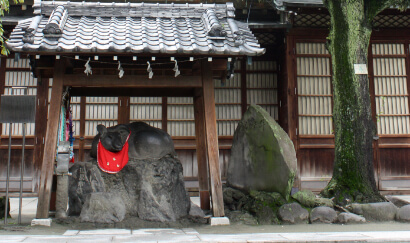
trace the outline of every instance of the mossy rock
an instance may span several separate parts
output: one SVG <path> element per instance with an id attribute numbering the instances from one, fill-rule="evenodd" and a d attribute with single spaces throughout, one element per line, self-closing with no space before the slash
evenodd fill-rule
<path id="1" fill-rule="evenodd" d="M 253 225 L 257 225 L 259 224 L 257 219 L 249 213 L 248 212 L 238 211 L 228 211 L 227 210 L 226 215 L 230 220 L 231 222 L 236 224 Z"/>
<path id="2" fill-rule="evenodd" d="M 286 204 L 280 207 L 278 211 L 278 215 L 280 219 L 281 219 L 283 224 L 307 224 L 308 222 L 309 214 L 308 210 L 307 210 L 303 208 L 299 204 L 294 202 L 295 203 Z"/>
<path id="3" fill-rule="evenodd" d="M 280 224 L 280 222 L 275 212 L 271 207 L 267 206 L 262 206 L 255 214 L 259 224 L 264 225 L 275 225 Z"/>
<path id="4" fill-rule="evenodd" d="M 292 194 L 292 198 L 299 202 L 299 203 L 305 207 L 311 208 L 321 206 L 334 207 L 334 202 L 330 199 L 317 197 L 313 192 L 306 190 L 301 190 L 303 191 L 299 191 L 293 195 Z"/>
<path id="5" fill-rule="evenodd" d="M 262 107 L 255 105 L 251 105 L 245 113 L 235 132 L 231 151 L 231 155 L 228 167 L 227 184 L 232 187 L 240 189 L 247 192 L 254 191 L 279 192 L 287 201 L 296 175 L 297 164 L 296 153 L 292 142 L 286 133 L 276 122 Z"/>
<path id="6" fill-rule="evenodd" d="M 225 206 L 230 210 L 234 211 L 237 210 L 241 210 L 245 204 L 248 204 L 248 201 L 252 200 L 249 195 L 247 195 L 243 192 L 237 189 L 225 186 L 223 188 L 223 198 Z"/>
<path id="7" fill-rule="evenodd" d="M 279 207 L 287 203 L 287 201 L 283 198 L 281 194 L 276 192 L 271 192 L 255 191 L 251 191 L 250 194 L 251 197 L 256 200 L 268 206 L 273 207 Z"/>

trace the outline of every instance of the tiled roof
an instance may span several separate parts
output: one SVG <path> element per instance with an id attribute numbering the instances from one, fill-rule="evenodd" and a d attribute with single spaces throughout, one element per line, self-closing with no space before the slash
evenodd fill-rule
<path id="1" fill-rule="evenodd" d="M 12 50 L 18 52 L 83 52 L 97 53 L 110 52 L 186 54 L 235 55 L 247 55 L 252 56 L 264 54 L 265 49 L 261 48 L 246 24 L 233 19 L 234 15 L 234 8 L 232 3 L 222 4 L 172 4 L 114 3 L 55 2 L 42 1 L 34 4 L 35 13 L 40 15 L 19 22 L 6 45 Z"/>

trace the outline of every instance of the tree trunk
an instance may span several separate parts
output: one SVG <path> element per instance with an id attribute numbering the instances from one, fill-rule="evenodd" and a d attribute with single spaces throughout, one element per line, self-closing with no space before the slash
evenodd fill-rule
<path id="1" fill-rule="evenodd" d="M 353 201 L 360 202 L 374 202 L 383 200 L 377 189 L 374 176 L 372 144 L 375 128 L 372 118 L 368 76 L 361 74 L 355 74 L 354 64 L 367 64 L 367 54 L 371 33 L 371 22 L 374 16 L 367 16 L 365 0 L 325 0 L 324 2 L 331 16 L 331 27 L 328 39 L 328 48 L 332 58 L 334 102 L 333 118 L 335 129 L 335 156 L 333 176 L 326 188 L 322 191 L 322 195 L 335 198 L 336 203 L 343 205 Z"/>

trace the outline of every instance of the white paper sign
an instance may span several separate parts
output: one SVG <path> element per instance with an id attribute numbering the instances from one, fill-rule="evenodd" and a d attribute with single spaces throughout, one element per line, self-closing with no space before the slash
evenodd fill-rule
<path id="1" fill-rule="evenodd" d="M 367 75 L 368 73 L 368 72 L 366 64 L 354 64 L 354 68 L 356 76 L 357 75 Z"/>

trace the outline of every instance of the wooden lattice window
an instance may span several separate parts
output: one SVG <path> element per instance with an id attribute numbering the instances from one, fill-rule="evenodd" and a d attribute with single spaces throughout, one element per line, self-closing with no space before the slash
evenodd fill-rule
<path id="1" fill-rule="evenodd" d="M 81 109 L 80 111 L 81 103 L 81 97 L 71 97 L 70 103 L 72 114 L 73 131 L 73 135 L 78 137 L 79 135 L 80 137 L 80 119 Z"/>
<path id="2" fill-rule="evenodd" d="M 6 61 L 5 86 L 4 93 L 6 95 L 24 95 L 24 89 L 18 89 L 12 90 L 12 87 L 27 87 L 27 95 L 37 95 L 37 79 L 33 78 L 30 71 L 29 59 L 25 58 L 21 58 L 16 62 L 12 59 L 8 58 Z M 17 123 L 12 125 L 12 135 L 17 136 L 22 135 L 22 123 Z M 35 131 L 35 123 L 27 123 L 25 133 L 28 136 L 34 135 Z M 2 135 L 9 135 L 9 124 L 4 123 L 6 124 L 2 124 Z"/>
<path id="3" fill-rule="evenodd" d="M 252 64 L 247 66 L 247 103 L 248 105 L 253 104 L 259 105 L 267 111 L 275 120 L 279 120 L 278 113 L 278 88 L 277 65 L 275 61 L 253 61 Z"/>
<path id="4" fill-rule="evenodd" d="M 168 97 L 167 114 L 168 117 L 167 122 L 167 127 L 168 133 L 172 136 L 195 136 L 194 108 L 193 103 L 193 97 Z"/>
<path id="5" fill-rule="evenodd" d="M 107 127 L 114 126 L 118 124 L 118 97 L 86 97 L 85 128 L 85 136 L 94 136 L 98 133 L 96 128 L 98 124 L 102 124 Z"/>
<path id="6" fill-rule="evenodd" d="M 378 134 L 410 134 L 409 109 L 409 98 L 407 84 L 405 45 L 401 43 L 391 43 L 389 44 L 372 44 L 373 63 L 376 105 L 377 125 Z"/>
<path id="7" fill-rule="evenodd" d="M 130 122 L 142 121 L 152 126 L 156 127 L 160 129 L 162 128 L 162 97 L 130 97 Z"/>
<path id="8" fill-rule="evenodd" d="M 240 61 L 235 62 L 235 70 L 238 73 L 234 73 L 234 77 L 223 82 L 220 80 L 214 80 L 215 92 L 215 108 L 217 123 L 218 136 L 233 136 L 236 128 L 241 118 L 241 84 L 240 65 Z"/>
<path id="9" fill-rule="evenodd" d="M 393 15 L 377 15 L 373 20 L 373 24 L 372 22 L 373 27 L 378 28 L 408 28 L 410 25 L 410 16 L 408 15 L 401 15 L 397 14 Z"/>
<path id="10" fill-rule="evenodd" d="M 333 133 L 332 114 L 332 100 L 331 77 L 330 56 L 326 48 L 324 43 L 297 43 L 296 46 L 297 70 L 297 91 L 296 89 L 298 100 L 298 114 L 299 118 L 298 129 L 300 135 L 329 135 Z"/>
<path id="11" fill-rule="evenodd" d="M 272 32 L 259 32 L 255 33 L 254 34 L 258 41 L 261 46 L 265 46 L 272 45 L 276 44 L 276 34 Z"/>
<path id="12" fill-rule="evenodd" d="M 302 13 L 295 16 L 294 15 L 293 23 L 295 27 L 306 27 L 310 28 L 314 27 L 325 28 L 329 26 L 330 24 L 330 15 L 328 14 L 320 14 L 312 13 L 306 14 Z"/>

